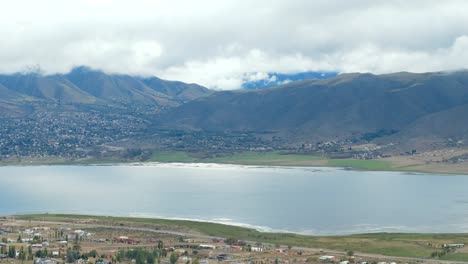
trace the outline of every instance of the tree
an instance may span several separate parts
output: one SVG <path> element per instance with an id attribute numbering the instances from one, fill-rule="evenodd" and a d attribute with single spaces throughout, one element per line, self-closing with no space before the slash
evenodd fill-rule
<path id="1" fill-rule="evenodd" d="M 145 254 L 146 256 L 145 252 L 144 252 L 140 249 L 138 250 L 137 250 L 135 262 L 137 263 L 135 264 L 145 264 Z"/>
<path id="2" fill-rule="evenodd" d="M 16 258 L 16 250 L 15 246 L 11 246 L 9 247 L 8 256 L 10 258 Z"/>
<path id="3" fill-rule="evenodd" d="M 178 260 L 178 256 L 176 254 L 172 253 L 170 256 L 170 262 L 171 264 L 175 264 Z"/>
<path id="4" fill-rule="evenodd" d="M 158 242 L 158 246 L 157 246 L 159 250 L 162 250 L 164 247 L 163 243 L 160 239 Z"/>
<path id="5" fill-rule="evenodd" d="M 347 253 L 348 256 L 353 256 L 354 254 L 355 253 L 351 250 L 347 251 Z"/>
<path id="6" fill-rule="evenodd" d="M 78 251 L 74 251 L 70 249 L 68 249 L 67 252 L 67 261 L 68 263 L 72 263 L 79 259 L 80 255 Z"/>
<path id="7" fill-rule="evenodd" d="M 95 250 L 93 250 L 89 252 L 88 255 L 90 257 L 96 258 L 98 255 L 97 251 Z"/>
<path id="8" fill-rule="evenodd" d="M 199 260 L 200 259 L 196 258 L 192 260 L 192 264 L 199 264 Z"/>
<path id="9" fill-rule="evenodd" d="M 21 260 L 22 264 L 26 258 L 26 253 L 25 255 L 24 247 L 22 247 L 20 248 L 19 259 Z"/>
<path id="10" fill-rule="evenodd" d="M 225 243 L 229 245 L 233 245 L 237 244 L 237 240 L 233 238 L 227 238 L 225 241 Z"/>
<path id="11" fill-rule="evenodd" d="M 155 264 L 155 259 L 153 255 L 152 254 L 148 254 L 147 259 L 147 264 Z"/>
<path id="12" fill-rule="evenodd" d="M 116 260 L 117 262 L 121 262 L 123 258 L 125 255 L 125 253 L 121 251 L 125 251 L 124 250 L 120 250 L 116 255 Z"/>
<path id="13" fill-rule="evenodd" d="M 79 243 L 77 242 L 76 241 L 73 245 L 73 250 L 78 251 L 82 248 L 81 247 Z"/>
<path id="14" fill-rule="evenodd" d="M 28 260 L 33 260 L 33 258 L 32 247 L 30 246 L 28 246 Z"/>

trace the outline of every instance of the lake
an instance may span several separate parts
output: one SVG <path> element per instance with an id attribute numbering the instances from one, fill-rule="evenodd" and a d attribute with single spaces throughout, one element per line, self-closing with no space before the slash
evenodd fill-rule
<path id="1" fill-rule="evenodd" d="M 375 232 L 468 232 L 468 176 L 381 172 L 353 171 L 334 168 L 251 167 L 247 166 L 204 164 L 147 164 L 141 165 L 86 166 L 44 166 L 0 167 L 0 215 L 45 212 L 154 217 L 203 220 L 252 227 L 268 231 L 288 231 L 309 234 L 341 234 Z"/>

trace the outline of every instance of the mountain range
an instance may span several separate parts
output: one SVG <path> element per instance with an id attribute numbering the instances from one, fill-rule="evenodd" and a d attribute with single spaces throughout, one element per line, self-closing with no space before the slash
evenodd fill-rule
<path id="1" fill-rule="evenodd" d="M 353 73 L 355 74 L 341 74 L 334 78 L 324 79 L 312 79 L 290 83 L 270 89 L 250 91 L 230 91 L 218 92 L 206 97 L 191 101 L 176 108 L 171 109 L 160 118 L 165 127 L 214 131 L 264 131 L 287 138 L 294 142 L 309 141 L 315 142 L 325 140 L 354 140 L 373 135 L 372 139 L 384 143 L 404 141 L 409 142 L 442 142 L 450 138 L 464 140 L 468 137 L 468 71 L 441 72 L 417 74 L 404 72 L 380 75 Z"/>
<path id="2" fill-rule="evenodd" d="M 78 67 L 66 74 L 43 75 L 36 73 L 19 73 L 7 75 L 0 75 L 0 109 L 4 110 L 2 115 L 17 114 L 24 112 L 24 107 L 30 103 L 46 103 L 95 105 L 112 106 L 130 104 L 152 105 L 160 107 L 173 107 L 194 99 L 211 94 L 213 91 L 199 85 L 180 82 L 163 80 L 156 77 L 142 77 L 119 74 L 110 74 L 84 67 Z"/>
<path id="3" fill-rule="evenodd" d="M 59 111 L 78 108 L 82 111 L 92 111 L 94 106 L 99 106 L 100 111 L 115 112 L 114 108 L 136 106 L 135 110 L 127 111 L 125 119 L 130 115 L 138 117 L 141 106 L 149 106 L 159 110 L 146 113 L 144 122 L 152 124 L 138 133 L 154 134 L 152 129 L 217 132 L 244 131 L 281 138 L 291 144 L 334 140 L 359 141 L 371 141 L 381 145 L 394 144 L 423 145 L 427 148 L 449 141 L 465 142 L 468 138 L 468 71 L 421 73 L 404 72 L 380 75 L 365 73 L 342 74 L 324 79 L 316 78 L 293 82 L 267 89 L 224 91 L 214 91 L 199 85 L 160 79 L 156 77 L 142 77 L 119 74 L 110 74 L 85 67 L 79 67 L 66 74 L 43 75 L 34 73 L 0 74 L 0 117 L 26 117 L 39 110 L 47 112 L 47 104 L 73 106 Z"/>

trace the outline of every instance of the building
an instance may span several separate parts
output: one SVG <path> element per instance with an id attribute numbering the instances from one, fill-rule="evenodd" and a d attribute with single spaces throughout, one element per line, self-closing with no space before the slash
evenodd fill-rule
<path id="1" fill-rule="evenodd" d="M 251 247 L 251 251 L 254 252 L 263 252 L 264 249 L 261 247 Z"/>
<path id="2" fill-rule="evenodd" d="M 57 264 L 57 262 L 49 259 L 42 258 L 38 258 L 34 260 L 34 264 Z"/>
<path id="3" fill-rule="evenodd" d="M 335 257 L 333 256 L 326 256 L 328 255 L 319 257 L 319 260 L 324 262 L 333 261 L 334 261 Z"/>
<path id="4" fill-rule="evenodd" d="M 464 244 L 444 244 L 443 247 L 446 248 L 463 248 L 464 246 Z"/>
<path id="5" fill-rule="evenodd" d="M 204 244 L 200 244 L 199 247 L 201 249 L 212 249 L 212 250 L 216 249 L 216 247 L 212 245 Z"/>

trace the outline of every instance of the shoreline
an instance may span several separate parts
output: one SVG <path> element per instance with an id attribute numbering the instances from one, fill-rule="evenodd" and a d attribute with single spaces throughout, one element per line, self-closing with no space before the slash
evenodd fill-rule
<path id="1" fill-rule="evenodd" d="M 344 166 L 325 164 L 327 165 L 313 164 L 309 165 L 300 163 L 284 165 L 285 164 L 263 163 L 244 163 L 199 161 L 194 162 L 178 161 L 166 161 L 162 162 L 156 161 L 144 161 L 140 162 L 130 161 L 90 161 L 84 160 L 82 161 L 66 161 L 60 162 L 56 161 L 48 162 L 0 162 L 0 167 L 29 167 L 52 166 L 147 166 L 165 164 L 195 165 L 238 166 L 264 168 L 332 168 L 344 170 L 375 172 L 385 172 L 427 174 L 435 175 L 460 176 L 468 176 L 468 171 L 464 172 L 452 171 L 454 172 L 446 171 L 423 170 L 419 169 L 400 169 L 404 167 L 398 167 L 390 169 L 367 169 L 357 166 Z"/>
<path id="2" fill-rule="evenodd" d="M 366 235 L 389 234 L 409 234 L 425 236 L 426 235 L 468 235 L 468 231 L 464 232 L 451 232 L 443 231 L 439 232 L 435 231 L 400 231 L 389 231 L 397 229 L 397 227 L 387 227 L 387 231 L 385 228 L 374 228 L 374 230 L 349 232 L 327 233 L 300 231 L 296 231 L 284 229 L 276 229 L 271 227 L 231 221 L 233 219 L 225 219 L 221 218 L 217 219 L 207 219 L 183 217 L 168 217 L 148 214 L 136 213 L 131 213 L 127 215 L 123 214 L 104 214 L 89 212 L 72 212 L 68 213 L 64 212 L 55 212 L 51 213 L 47 212 L 27 212 L 23 213 L 17 213 L 10 215 L 2 216 L 4 217 L 33 218 L 59 218 L 63 217 L 68 219 L 72 219 L 75 217 L 79 219 L 85 218 L 96 219 L 123 219 L 131 221 L 161 221 L 176 225 L 182 223 L 188 223 L 214 225 L 219 225 L 228 228 L 237 228 L 245 230 L 252 230 L 259 233 L 275 235 L 290 235 L 306 237 L 349 237 Z"/>

